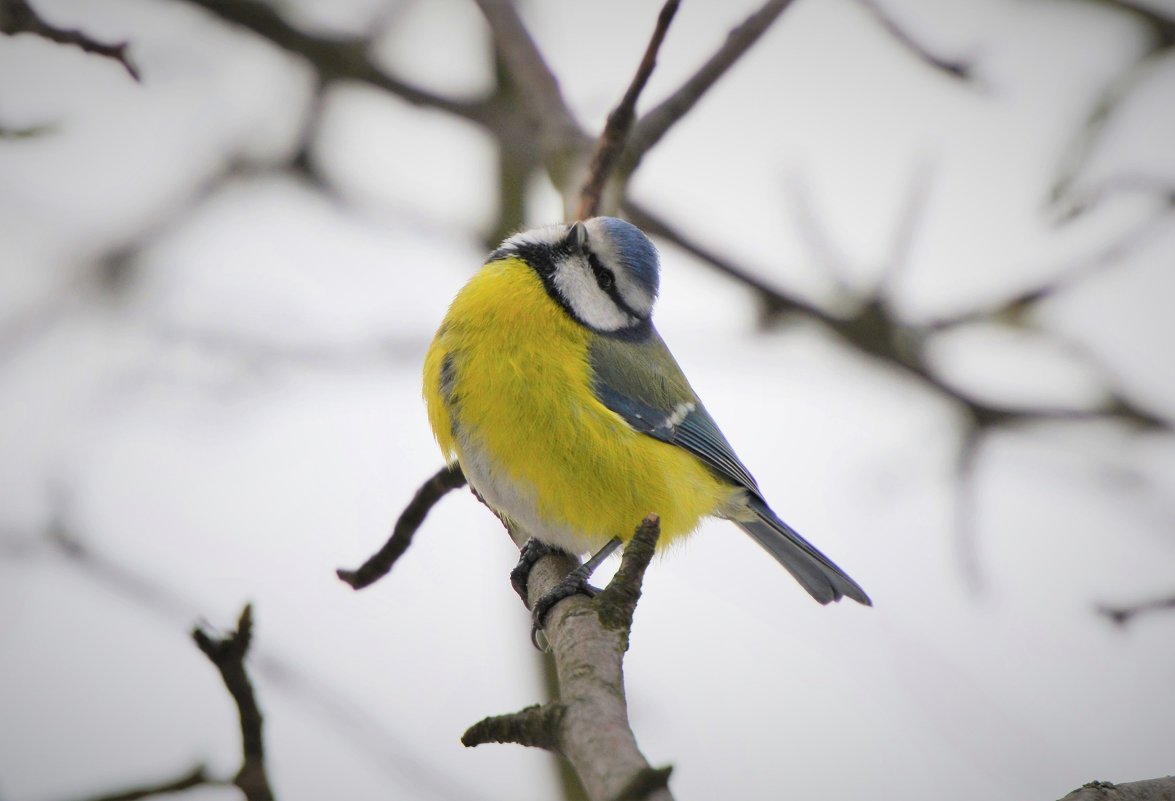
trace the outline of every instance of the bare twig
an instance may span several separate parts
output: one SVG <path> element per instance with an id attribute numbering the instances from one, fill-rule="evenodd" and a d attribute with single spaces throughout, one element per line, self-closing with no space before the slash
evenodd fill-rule
<path id="1" fill-rule="evenodd" d="M 680 0 L 667 0 L 660 12 L 656 25 L 636 73 L 620 102 L 609 115 L 588 168 L 588 175 L 580 194 L 580 202 L 577 218 L 582 220 L 595 216 L 600 206 L 601 194 L 622 150 L 635 118 L 635 106 L 655 66 L 657 55 L 669 26 L 680 4 Z"/>
<path id="2" fill-rule="evenodd" d="M 575 595 L 556 604 L 547 615 L 544 631 L 555 659 L 559 683 L 559 700 L 510 715 L 493 716 L 477 723 L 466 732 L 462 742 L 470 746 L 492 742 L 510 742 L 550 749 L 567 757 L 592 801 L 639 798 L 666 801 L 672 798 L 667 787 L 668 770 L 652 768 L 640 752 L 628 721 L 622 673 L 623 657 L 629 642 L 630 628 L 643 577 L 660 533 L 659 518 L 651 514 L 641 525 L 625 549 L 621 567 L 607 587 L 594 599 Z M 542 557 L 532 568 L 528 589 L 531 606 L 566 575 L 570 559 L 557 553 Z"/>
<path id="3" fill-rule="evenodd" d="M 789 6 L 792 0 L 769 0 L 739 25 L 730 31 L 724 44 L 673 94 L 641 118 L 633 130 L 617 171 L 626 176 L 633 173 L 643 157 L 664 135 L 671 127 L 688 113 L 701 98 L 759 39 L 784 10 Z"/>
<path id="4" fill-rule="evenodd" d="M 970 82 L 974 81 L 973 66 L 969 60 L 943 58 L 930 52 L 903 27 L 875 0 L 858 0 L 859 4 L 864 7 L 893 38 L 924 63 L 961 81 Z"/>
<path id="5" fill-rule="evenodd" d="M 236 630 L 223 638 L 214 637 L 197 626 L 192 632 L 193 640 L 218 670 L 238 709 L 242 739 L 242 765 L 233 782 L 244 794 L 248 801 L 273 801 L 274 797 L 267 778 L 262 728 L 263 720 L 244 662 L 252 637 L 252 614 L 250 605 L 246 605 L 239 618 Z"/>
<path id="6" fill-rule="evenodd" d="M 1098 612 L 1109 619 L 1116 625 L 1124 627 L 1138 616 L 1158 611 L 1175 609 L 1175 596 L 1154 599 L 1133 605 L 1121 606 L 1102 605 L 1098 607 Z"/>
<path id="7" fill-rule="evenodd" d="M 356 570 L 338 569 L 336 573 L 338 578 L 357 590 L 366 587 L 386 575 L 411 544 L 412 538 L 433 506 L 449 491 L 464 486 L 466 479 L 459 465 L 455 463 L 443 468 L 422 485 L 399 517 L 387 542 Z"/>
<path id="8" fill-rule="evenodd" d="M 134 801 L 177 793 L 203 786 L 222 786 L 229 783 L 209 776 L 204 765 L 200 764 L 177 778 L 142 785 L 107 794 L 87 798 L 86 801 Z"/>
<path id="9" fill-rule="evenodd" d="M 0 4 L 0 32 L 11 35 L 22 33 L 30 33 L 60 44 L 79 47 L 83 51 L 111 59 L 119 63 L 135 81 L 141 80 L 138 70 L 127 53 L 128 43 L 110 44 L 98 42 L 80 30 L 59 28 L 43 20 L 26 0 L 3 0 Z"/>

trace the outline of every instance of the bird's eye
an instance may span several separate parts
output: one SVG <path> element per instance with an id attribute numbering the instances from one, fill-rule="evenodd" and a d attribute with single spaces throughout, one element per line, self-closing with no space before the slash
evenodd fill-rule
<path id="1" fill-rule="evenodd" d="M 597 273 L 597 283 L 602 290 L 607 291 L 611 289 L 615 283 L 615 279 L 613 274 L 610 270 L 604 269 Z"/>

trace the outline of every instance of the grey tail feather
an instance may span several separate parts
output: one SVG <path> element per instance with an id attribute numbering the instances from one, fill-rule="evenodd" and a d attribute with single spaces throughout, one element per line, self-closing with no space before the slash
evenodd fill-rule
<path id="1" fill-rule="evenodd" d="M 871 606 L 872 602 L 859 585 L 823 554 L 785 523 L 760 499 L 752 497 L 748 505 L 757 518 L 749 521 L 734 521 L 782 564 L 803 587 L 821 604 L 837 601 L 846 596 L 864 605 Z"/>

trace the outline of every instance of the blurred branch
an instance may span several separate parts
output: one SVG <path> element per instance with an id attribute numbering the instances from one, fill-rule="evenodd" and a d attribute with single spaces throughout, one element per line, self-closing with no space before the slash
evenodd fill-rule
<path id="1" fill-rule="evenodd" d="M 592 801 L 627 799 L 672 800 L 667 784 L 669 770 L 652 768 L 638 748 L 628 720 L 622 669 L 623 657 L 628 647 L 633 616 L 640 596 L 643 577 L 660 534 L 659 518 L 649 515 L 625 548 L 620 568 L 606 588 L 593 598 L 577 595 L 558 602 L 548 613 L 543 630 L 555 659 L 560 700 L 524 709 L 516 713 L 486 718 L 469 728 L 461 739 L 467 747 L 493 742 L 514 743 L 548 749 L 567 757 Z M 577 563 L 571 556 L 554 551 L 538 560 L 531 571 L 528 585 L 529 607 L 558 584 Z"/>
<path id="2" fill-rule="evenodd" d="M 641 118 L 634 128 L 617 170 L 626 177 L 634 172 L 646 153 L 655 146 L 671 127 L 683 118 L 705 94 L 759 39 L 790 4 L 792 0 L 769 0 L 729 33 L 723 45 L 680 87 L 669 97 Z"/>
<path id="3" fill-rule="evenodd" d="M 226 22 L 244 28 L 307 61 L 317 73 L 320 81 L 326 83 L 338 80 L 355 80 L 386 91 L 413 105 L 440 110 L 476 122 L 484 121 L 485 103 L 479 99 L 457 99 L 435 93 L 396 78 L 377 66 L 371 58 L 369 40 L 365 38 L 334 38 L 309 34 L 287 22 L 273 6 L 263 0 L 183 0 L 191 5 L 197 6 Z"/>
<path id="4" fill-rule="evenodd" d="M 396 562 L 407 550 L 415 533 L 422 524 L 431 508 L 447 493 L 466 484 L 466 479 L 459 465 L 454 463 L 443 468 L 422 485 L 399 517 L 387 542 L 358 568 L 353 570 L 341 569 L 336 570 L 338 578 L 357 590 L 367 587 L 387 574 Z"/>
<path id="5" fill-rule="evenodd" d="M 1083 0 L 1088 3 L 1102 6 L 1128 15 L 1142 22 L 1150 28 L 1155 38 L 1154 46 L 1157 50 L 1175 46 L 1175 16 L 1162 13 L 1153 5 L 1133 0 Z"/>
<path id="6" fill-rule="evenodd" d="M 1033 309 L 1047 299 L 1093 275 L 1117 265 L 1131 252 L 1143 244 L 1151 237 L 1161 233 L 1175 213 L 1175 196 L 1155 209 L 1154 213 L 1128 229 L 1121 235 L 1096 251 L 1081 258 L 1047 270 L 1049 277 L 1035 285 L 1010 294 L 998 302 L 955 314 L 942 316 L 926 324 L 929 331 L 942 331 L 955 326 L 991 319 L 1020 323 L 1030 315 Z"/>
<path id="7" fill-rule="evenodd" d="M 621 153 L 635 118 L 635 106 L 656 64 L 656 57 L 669 26 L 680 4 L 680 0 L 667 0 L 660 13 L 656 25 L 636 73 L 620 102 L 609 115 L 588 168 L 587 178 L 580 193 L 579 208 L 576 217 L 581 220 L 596 216 L 599 212 L 601 197 L 604 187 Z"/>
<path id="8" fill-rule="evenodd" d="M 976 486 L 979 458 L 986 432 L 984 428 L 969 423 L 965 428 L 964 439 L 956 455 L 955 531 L 960 572 L 967 587 L 973 592 L 978 592 L 982 586 L 982 576 L 978 552 L 978 536 L 979 526 L 976 519 L 978 508 Z"/>
<path id="9" fill-rule="evenodd" d="M 1138 616 L 1158 611 L 1175 609 L 1175 595 L 1151 600 L 1128 606 L 1120 606 L 1102 605 L 1098 607 L 1098 613 L 1106 617 L 1118 626 L 1124 627 L 1131 622 Z"/>
<path id="10" fill-rule="evenodd" d="M 1066 199 L 1071 207 L 1065 210 L 1064 220 L 1070 220 L 1086 212 L 1107 194 L 1109 187 L 1087 192 L 1082 197 L 1070 198 L 1081 171 L 1091 158 L 1114 116 L 1133 92 L 1159 63 L 1167 58 L 1172 44 L 1168 41 L 1151 49 L 1141 58 L 1132 64 L 1100 92 L 1087 116 L 1084 124 L 1074 136 L 1064 153 L 1057 177 L 1049 193 L 1050 202 L 1057 204 Z M 1155 181 L 1147 188 L 1172 191 L 1172 187 Z"/>
<path id="11" fill-rule="evenodd" d="M 579 127 L 564 100 L 556 77 L 549 67 L 522 21 L 512 0 L 475 0 L 492 32 L 495 45 L 509 71 L 511 78 L 521 89 L 521 96 L 542 129 L 557 131 L 568 130 L 579 132 Z"/>
<path id="12" fill-rule="evenodd" d="M 178 778 L 138 786 L 99 796 L 88 797 L 85 801 L 137 801 L 158 796 L 169 795 L 204 786 L 223 786 L 230 783 L 226 780 L 216 779 L 208 776 L 204 765 L 200 764 Z"/>
<path id="13" fill-rule="evenodd" d="M 626 199 L 621 206 L 627 219 L 646 233 L 671 243 L 721 273 L 752 289 L 772 314 L 802 312 L 824 320 L 828 316 L 817 307 L 799 298 L 771 286 L 758 277 L 752 269 L 745 267 L 694 240 L 649 208 L 632 199 Z"/>
<path id="14" fill-rule="evenodd" d="M 856 1 L 874 17 L 885 31 L 910 52 L 927 65 L 952 77 L 965 82 L 974 82 L 973 65 L 969 60 L 942 58 L 932 53 L 925 47 L 891 16 L 877 0 L 858 0 Z"/>
<path id="15" fill-rule="evenodd" d="M 135 81 L 140 81 L 140 74 L 127 53 L 128 43 L 108 44 L 98 42 L 80 30 L 59 28 L 46 22 L 32 7 L 26 0 L 0 0 L 0 32 L 10 35 L 22 33 L 30 33 L 57 43 L 77 47 L 86 52 L 117 61 Z"/>
<path id="16" fill-rule="evenodd" d="M 256 669 L 272 687 L 279 690 L 330 727 L 339 739 L 348 742 L 390 778 L 417 788 L 431 797 L 453 801 L 470 801 L 479 797 L 475 790 L 427 766 L 415 745 L 415 741 L 387 726 L 385 721 L 372 715 L 369 703 L 356 701 L 302 669 L 294 661 L 280 654 L 251 648 Z M 45 536 L 0 529 L 0 559 L 34 559 L 47 553 L 77 567 L 82 578 L 88 579 L 163 620 L 168 626 L 190 620 L 199 605 L 179 593 L 167 579 L 123 564 L 94 548 L 69 525 L 69 494 L 58 485 L 51 498 L 52 518 Z M 211 779 L 210 783 L 231 784 L 230 780 Z"/>
<path id="17" fill-rule="evenodd" d="M 244 662 L 252 637 L 252 605 L 246 605 L 241 612 L 236 630 L 224 637 L 215 637 L 198 627 L 192 630 L 192 639 L 218 670 L 238 709 L 242 742 L 242 765 L 233 782 L 244 794 L 248 801 L 273 801 L 274 797 L 267 777 L 262 729 L 263 719 Z"/>

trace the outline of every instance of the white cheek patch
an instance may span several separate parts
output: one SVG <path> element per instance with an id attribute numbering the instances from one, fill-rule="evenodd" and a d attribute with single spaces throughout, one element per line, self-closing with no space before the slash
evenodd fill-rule
<path id="1" fill-rule="evenodd" d="M 602 331 L 617 331 L 634 325 L 640 321 L 621 310 L 605 292 L 599 288 L 594 274 L 584 257 L 568 257 L 558 264 L 551 280 L 556 289 L 577 318 L 592 328 Z"/>

